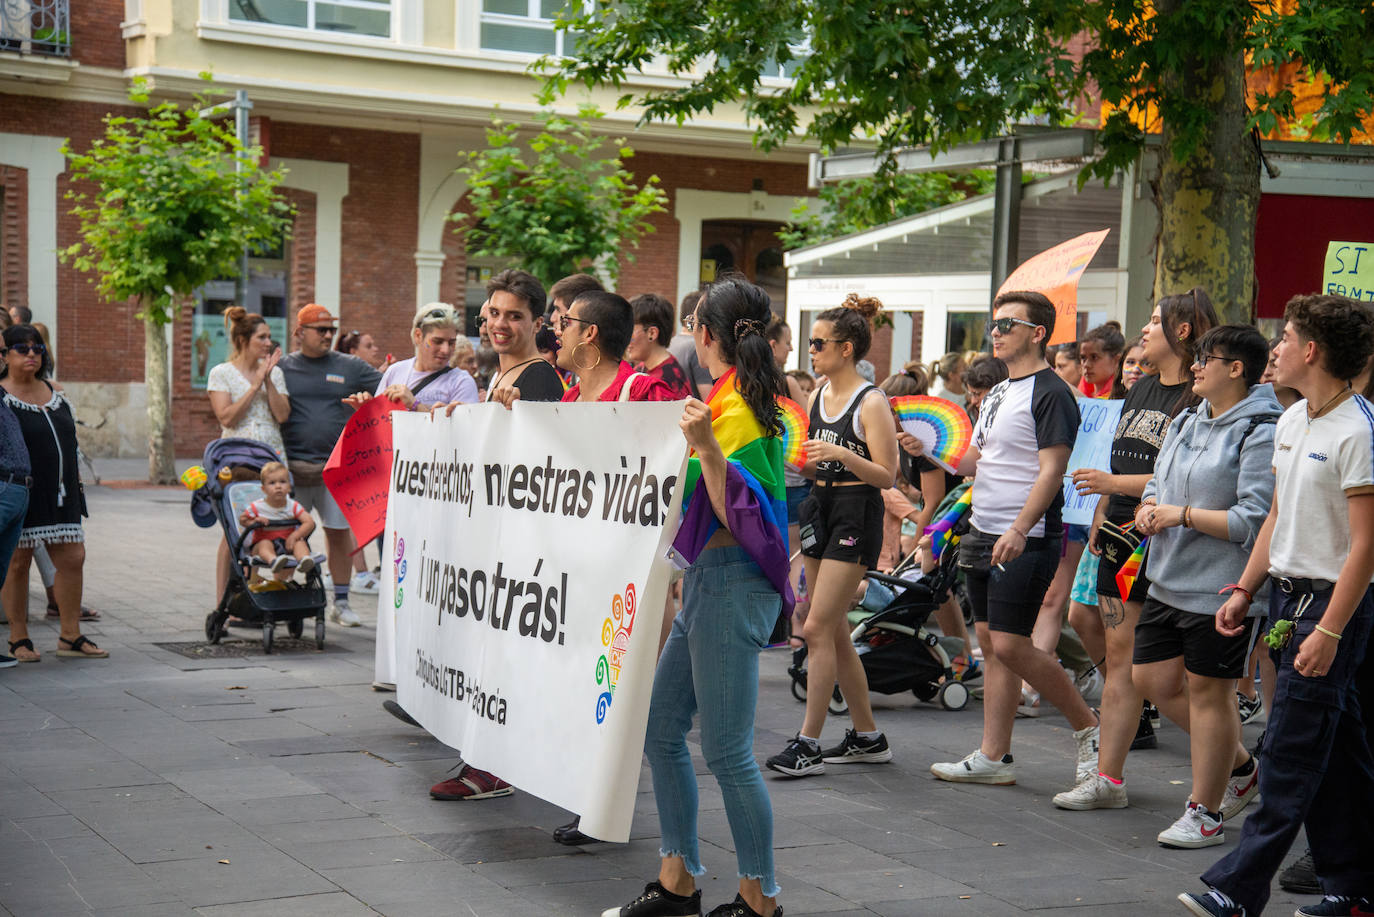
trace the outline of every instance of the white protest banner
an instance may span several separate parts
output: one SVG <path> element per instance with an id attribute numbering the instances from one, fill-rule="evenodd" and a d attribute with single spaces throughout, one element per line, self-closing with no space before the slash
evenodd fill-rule
<path id="1" fill-rule="evenodd" d="M 1121 399 L 1098 399 L 1079 397 L 1078 402 L 1081 418 L 1080 429 L 1067 465 L 1064 486 L 1063 523 L 1078 525 L 1090 525 L 1099 499 L 1098 495 L 1079 495 L 1070 475 L 1075 469 L 1086 468 L 1110 471 L 1110 455 L 1111 445 L 1124 403 Z"/>
<path id="2" fill-rule="evenodd" d="M 639 774 L 659 632 L 671 567 L 664 557 L 677 529 L 687 449 L 679 428 L 682 406 L 674 403 L 554 404 L 516 402 L 512 411 L 491 404 L 460 406 L 449 419 L 404 413 L 395 414 L 383 602 L 394 611 L 394 675 L 399 703 L 441 741 L 460 750 L 465 761 L 581 816 L 584 833 L 620 843 L 628 838 Z"/>

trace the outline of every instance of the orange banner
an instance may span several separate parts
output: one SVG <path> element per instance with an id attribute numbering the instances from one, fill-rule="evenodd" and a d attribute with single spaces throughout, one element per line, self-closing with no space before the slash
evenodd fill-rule
<path id="1" fill-rule="evenodd" d="M 392 465 L 392 429 L 391 412 L 399 406 L 388 398 L 374 398 L 363 404 L 348 421 L 323 470 L 324 483 L 347 519 L 359 546 L 365 545 L 382 533 L 386 521 L 390 472 Z"/>
<path id="2" fill-rule="evenodd" d="M 1054 303 L 1057 312 L 1054 332 L 1048 343 L 1052 345 L 1074 341 L 1076 336 L 1077 289 L 1080 278 L 1110 230 L 1103 230 L 1083 234 L 1035 255 L 1016 268 L 998 290 L 998 294 L 1009 291 L 1034 291 L 1042 293 Z"/>

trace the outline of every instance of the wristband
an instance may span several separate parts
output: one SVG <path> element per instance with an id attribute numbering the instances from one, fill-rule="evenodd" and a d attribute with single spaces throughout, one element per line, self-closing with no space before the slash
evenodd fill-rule
<path id="1" fill-rule="evenodd" d="M 1233 583 L 1226 585 L 1219 590 L 1218 594 L 1228 594 L 1235 591 L 1238 591 L 1245 595 L 1248 603 L 1253 604 L 1254 599 L 1253 595 L 1249 590 L 1237 583 Z"/>
<path id="2" fill-rule="evenodd" d="M 1314 630 L 1315 630 L 1338 641 L 1341 639 L 1341 634 L 1332 631 L 1319 624 L 1314 626 Z"/>

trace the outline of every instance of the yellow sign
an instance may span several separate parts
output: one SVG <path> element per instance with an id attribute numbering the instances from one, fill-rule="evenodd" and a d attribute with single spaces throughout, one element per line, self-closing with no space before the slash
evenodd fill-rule
<path id="1" fill-rule="evenodd" d="M 1322 281 L 1322 289 L 1326 294 L 1346 296 L 1361 301 L 1374 302 L 1374 242 L 1343 242 L 1333 241 L 1328 244 Z"/>
<path id="2" fill-rule="evenodd" d="M 1071 343 L 1076 337 L 1077 290 L 1080 278 L 1110 230 L 1086 233 L 1039 253 L 1021 264 L 1000 287 L 998 293 L 1010 291 L 1036 291 L 1044 294 L 1056 307 L 1055 329 L 1047 344 Z"/>

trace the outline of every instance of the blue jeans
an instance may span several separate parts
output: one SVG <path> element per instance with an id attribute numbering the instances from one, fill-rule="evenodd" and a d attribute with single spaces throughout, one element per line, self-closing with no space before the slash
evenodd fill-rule
<path id="1" fill-rule="evenodd" d="M 26 515 L 29 502 L 29 489 L 20 485 L 6 482 L 0 484 L 0 585 L 3 585 L 12 556 L 18 542 Z"/>
<path id="2" fill-rule="evenodd" d="M 780 612 L 781 597 L 742 548 L 733 546 L 705 551 L 687 571 L 683 591 L 684 601 L 658 663 L 652 692 L 645 751 L 650 763 L 662 837 L 660 855 L 681 857 L 688 872 L 695 876 L 706 873 L 700 861 L 697 827 L 698 801 L 697 781 L 686 740 L 695 712 L 701 711 L 701 743 L 706 763 L 721 789 L 737 855 L 739 878 L 758 879 L 764 896 L 773 897 L 780 891 L 774 875 L 772 810 L 753 750 L 753 726 L 758 693 L 758 657 Z"/>

